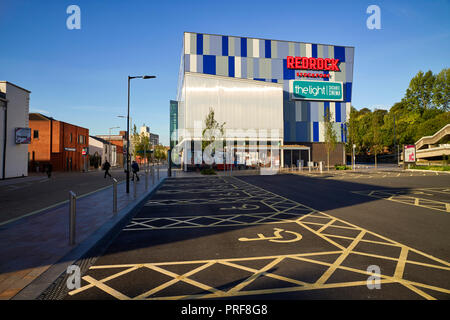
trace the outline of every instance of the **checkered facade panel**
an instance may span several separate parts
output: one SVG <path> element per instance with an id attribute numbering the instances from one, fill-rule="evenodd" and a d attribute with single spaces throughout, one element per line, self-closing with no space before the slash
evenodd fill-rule
<path id="1" fill-rule="evenodd" d="M 326 108 L 330 110 L 338 138 L 343 142 L 347 142 L 347 129 L 346 122 L 349 117 L 351 102 L 353 75 L 354 47 L 350 47 L 259 39 L 220 35 L 214 35 L 195 33 L 185 33 L 183 44 L 182 71 L 256 80 L 283 84 L 284 92 L 283 104 L 284 132 L 284 142 L 320 142 L 324 140 L 324 125 L 323 120 Z M 344 93 L 344 100 L 340 102 L 306 101 L 294 101 L 289 99 L 289 80 L 298 79 L 321 81 L 337 81 L 343 83 Z M 329 78 L 302 78 L 297 74 L 305 70 L 295 70 L 287 68 L 287 56 L 294 56 L 339 59 L 339 72 L 307 70 L 308 73 L 320 73 L 329 74 Z"/>

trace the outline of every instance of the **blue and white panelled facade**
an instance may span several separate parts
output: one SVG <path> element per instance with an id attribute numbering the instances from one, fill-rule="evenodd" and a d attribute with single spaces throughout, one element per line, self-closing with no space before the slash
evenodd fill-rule
<path id="1" fill-rule="evenodd" d="M 232 100 L 233 109 L 220 108 L 218 121 L 227 122 L 226 129 L 230 125 L 239 126 L 239 121 L 243 124 L 242 118 L 252 121 L 257 118 L 259 123 L 251 123 L 251 126 L 271 128 L 275 127 L 281 129 L 282 144 L 310 144 L 324 142 L 324 113 L 329 109 L 339 142 L 346 142 L 346 123 L 350 114 L 353 75 L 354 48 L 350 47 L 252 38 L 194 33 L 185 32 L 184 36 L 177 97 L 178 105 L 178 124 L 180 129 L 190 127 L 193 119 L 203 121 L 208 107 L 217 108 L 222 101 Z M 342 101 L 325 101 L 291 100 L 289 92 L 289 80 L 304 80 L 342 82 L 343 92 Z M 339 59 L 339 71 L 313 70 L 296 70 L 288 68 L 287 56 L 299 57 Z M 272 100 L 258 99 L 255 95 L 233 99 L 237 91 L 218 89 L 222 87 L 215 85 L 210 81 L 222 82 L 232 86 L 242 84 L 241 80 L 246 80 L 245 86 L 256 86 L 255 83 L 266 84 L 269 91 L 273 93 Z M 207 86 L 213 86 L 217 92 L 221 90 L 221 95 L 214 100 L 211 96 L 214 90 Z M 200 87 L 206 88 L 203 102 L 200 94 Z M 193 91 L 188 83 L 195 83 Z M 327 76 L 314 77 L 313 73 Z M 194 103 L 192 93 L 197 92 Z M 200 78 L 208 79 L 202 84 Z M 233 114 L 226 116 L 227 110 Z"/>

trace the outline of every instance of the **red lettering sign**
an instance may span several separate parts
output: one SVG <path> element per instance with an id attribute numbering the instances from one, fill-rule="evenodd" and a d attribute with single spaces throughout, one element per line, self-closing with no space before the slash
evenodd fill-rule
<path id="1" fill-rule="evenodd" d="M 339 59 L 322 58 L 304 57 L 297 57 L 287 56 L 287 68 L 297 70 L 295 69 L 306 70 L 319 70 L 336 71 L 340 71 L 339 66 L 338 68 Z"/>

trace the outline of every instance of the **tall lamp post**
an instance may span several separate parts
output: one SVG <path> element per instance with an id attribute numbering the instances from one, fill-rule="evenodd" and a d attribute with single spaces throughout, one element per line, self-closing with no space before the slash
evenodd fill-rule
<path id="1" fill-rule="evenodd" d="M 121 128 L 118 126 L 114 127 L 109 128 L 109 137 L 108 135 L 109 139 L 108 139 L 109 141 L 109 162 L 111 162 L 112 161 L 111 156 L 111 130 L 114 129 Z"/>
<path id="2" fill-rule="evenodd" d="M 127 161 L 126 180 L 126 193 L 129 193 L 129 188 L 130 168 L 129 144 L 130 142 L 129 139 L 129 133 L 130 121 L 129 123 L 130 115 L 130 80 L 133 79 L 137 78 L 146 79 L 152 79 L 157 77 L 155 76 L 151 76 L 145 75 L 143 76 L 128 76 L 128 99 L 127 120 L 127 146 L 126 157 Z"/>

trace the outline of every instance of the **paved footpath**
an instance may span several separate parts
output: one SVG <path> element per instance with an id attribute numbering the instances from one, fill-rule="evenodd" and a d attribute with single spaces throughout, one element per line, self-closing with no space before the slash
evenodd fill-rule
<path id="1" fill-rule="evenodd" d="M 159 181 L 155 172 L 154 181 L 149 173 L 146 187 L 145 174 L 141 171 L 141 180 L 136 183 L 136 198 L 134 194 L 134 183 L 130 182 L 130 194 L 125 193 L 125 181 L 118 182 L 117 193 L 117 200 L 118 212 L 113 214 L 113 193 L 112 186 L 78 199 L 76 205 L 76 242 L 74 246 L 69 246 L 69 204 L 65 203 L 36 214 L 0 226 L 0 300 L 11 299 L 35 299 L 62 273 L 66 271 L 67 266 L 87 252 L 111 230 L 129 217 L 135 208 L 166 178 L 167 170 L 160 169 Z"/>

